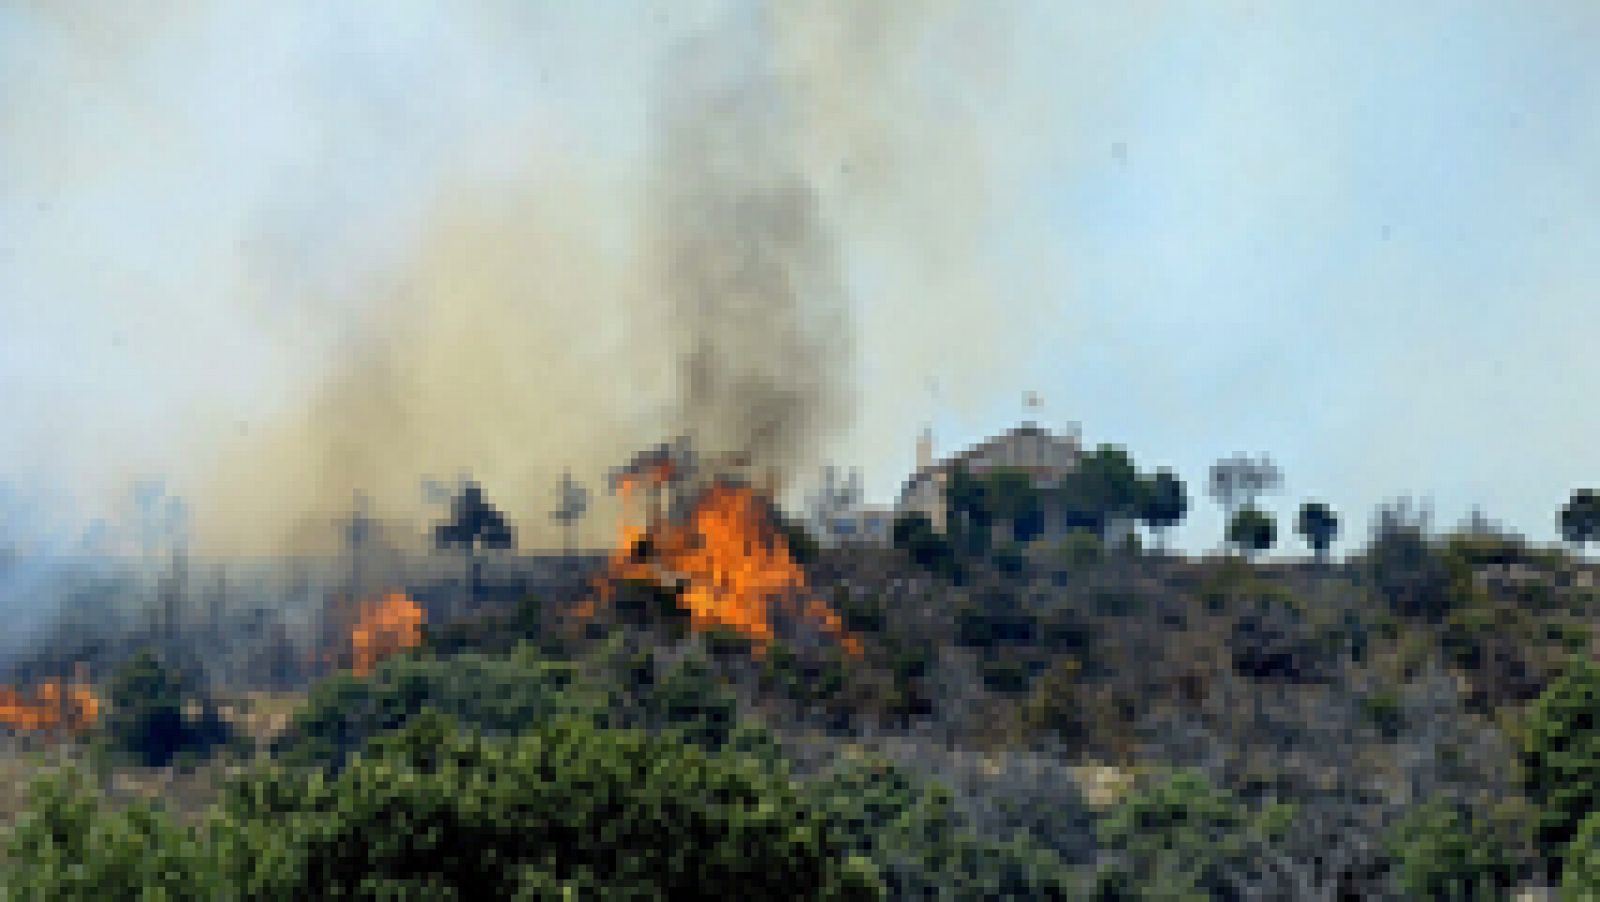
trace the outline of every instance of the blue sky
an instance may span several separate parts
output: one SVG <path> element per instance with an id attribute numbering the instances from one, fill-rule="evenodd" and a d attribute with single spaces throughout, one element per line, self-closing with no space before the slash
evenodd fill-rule
<path id="1" fill-rule="evenodd" d="M 937 3 L 855 15 L 711 1 L 681 4 L 396 4 L 340 10 L 313 3 L 200 5 L 145 19 L 96 4 L 0 4 L 0 454 L 0 479 L 75 497 L 89 517 L 138 477 L 168 476 L 203 509 L 208 486 L 250 481 L 227 463 L 244 442 L 292 442 L 291 421 L 398 294 L 435 285 L 471 298 L 522 293 L 522 271 L 495 256 L 462 271 L 437 238 L 461 207 L 507 206 L 488 222 L 539 222 L 501 235 L 507 259 L 540 259 L 563 300 L 527 302 L 557 323 L 607 329 L 611 295 L 649 292 L 626 276 L 641 184 L 650 176 L 652 102 L 667 54 L 683 38 L 735 14 L 760 21 L 840 258 L 855 317 L 856 417 L 830 448 L 833 459 L 864 466 L 870 494 L 887 501 L 911 465 L 917 426 L 932 421 L 941 451 L 973 442 L 1022 418 L 1022 393 L 1038 391 L 1045 425 L 1081 422 L 1086 440 L 1123 442 L 1139 461 L 1176 468 L 1198 493 L 1210 461 L 1237 453 L 1272 453 L 1287 477 L 1275 510 L 1318 496 L 1343 511 L 1356 538 L 1375 503 L 1400 494 L 1429 498 L 1445 526 L 1476 505 L 1536 539 L 1554 539 L 1553 514 L 1572 487 L 1597 484 L 1600 322 L 1600 7 L 1587 3 Z M 527 410 L 546 436 L 558 412 L 589 403 L 587 380 L 551 357 L 566 345 L 520 322 L 500 330 L 526 337 L 573 400 Z M 402 461 L 416 469 L 510 467 L 491 435 L 479 460 L 469 439 Z M 1178 543 L 1205 549 L 1221 534 L 1215 507 L 1200 497 Z M 527 447 L 551 469 L 570 464 L 554 439 Z"/>

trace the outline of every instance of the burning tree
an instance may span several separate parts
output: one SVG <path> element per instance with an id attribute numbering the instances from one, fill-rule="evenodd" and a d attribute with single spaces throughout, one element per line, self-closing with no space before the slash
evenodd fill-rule
<path id="1" fill-rule="evenodd" d="M 353 671 L 359 676 L 369 675 L 377 662 L 385 658 L 420 645 L 422 627 L 426 619 L 421 607 L 403 593 L 392 591 L 376 602 L 361 605 L 358 619 L 350 634 Z"/>
<path id="2" fill-rule="evenodd" d="M 805 575 L 778 526 L 778 515 L 766 495 L 734 478 L 719 475 L 700 485 L 691 476 L 695 469 L 686 441 L 657 446 L 614 473 L 611 482 L 623 497 L 625 508 L 636 491 L 648 491 L 650 506 L 642 526 L 633 522 L 625 509 L 620 544 L 598 586 L 599 601 L 609 601 L 617 584 L 633 581 L 673 588 L 678 606 L 686 612 L 692 630 L 731 629 L 753 640 L 758 654 L 777 636 L 776 623 L 785 618 L 813 623 L 853 655 L 861 654 L 860 641 L 846 631 L 840 618 L 822 600 L 808 593 Z M 657 509 L 662 491 L 672 494 L 670 510 L 664 514 Z M 592 601 L 579 610 L 581 614 L 594 609 Z"/>
<path id="3" fill-rule="evenodd" d="M 504 515 L 487 501 L 481 486 L 469 479 L 452 502 L 452 515 L 448 521 L 436 527 L 435 536 L 436 544 L 441 548 L 463 549 L 469 557 L 471 598 L 476 602 L 481 593 L 482 558 L 479 553 L 482 549 L 511 549 L 514 544 L 513 533 Z"/>

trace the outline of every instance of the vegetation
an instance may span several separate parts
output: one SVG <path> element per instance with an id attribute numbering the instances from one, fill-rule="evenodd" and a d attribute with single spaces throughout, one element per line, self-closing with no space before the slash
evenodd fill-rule
<path id="1" fill-rule="evenodd" d="M 1600 808 L 1600 697 L 1600 667 L 1586 661 L 1575 660 L 1566 674 L 1555 680 L 1533 705 L 1528 715 L 1521 752 L 1525 790 L 1538 809 L 1537 836 L 1544 847 L 1560 851 L 1577 838 L 1583 820 Z M 1592 835 L 1584 841 L 1592 843 Z"/>
<path id="2" fill-rule="evenodd" d="M 1235 513 L 1228 525 L 1227 536 L 1229 542 L 1239 548 L 1247 555 L 1253 555 L 1270 549 L 1276 543 L 1276 524 L 1271 515 L 1253 507 L 1246 507 Z"/>
<path id="3" fill-rule="evenodd" d="M 114 675 L 109 690 L 110 712 L 105 726 L 111 752 L 143 766 L 160 767 L 178 760 L 194 760 L 212 748 L 230 741 L 229 731 L 192 675 L 183 675 L 163 663 L 153 652 L 143 652 L 135 656 Z"/>
<path id="4" fill-rule="evenodd" d="M 1100 527 L 1133 516 L 1159 532 L 1155 495 L 1187 500 L 1175 477 L 1141 476 L 1123 451 L 1104 446 L 1082 482 L 1044 491 L 1013 470 L 959 477 L 944 531 L 919 514 L 894 523 L 894 549 L 802 547 L 807 584 L 862 644 L 847 654 L 830 637 L 775 618 L 779 637 L 768 644 L 735 629 L 691 630 L 681 587 L 647 580 L 614 583 L 604 605 L 576 624 L 561 616 L 592 591 L 588 573 L 574 572 L 571 587 L 434 626 L 423 647 L 382 662 L 367 675 L 335 674 L 312 684 L 284 725 L 253 753 L 233 745 L 201 671 L 138 654 L 104 682 L 106 711 L 90 742 L 117 752 L 44 780 L 6 838 L 0 881 L 8 898 L 115 898 L 138 886 L 146 898 L 699 897 L 1234 899 L 1245 898 L 1501 898 L 1541 878 L 1579 899 L 1595 893 L 1600 876 L 1600 667 L 1594 666 L 1593 570 L 1561 547 L 1540 547 L 1477 518 L 1445 536 L 1432 533 L 1426 513 L 1393 503 L 1348 567 L 1301 567 L 1224 554 L 1200 559 L 1110 551 Z M 1029 530 L 1059 489 L 1094 526 L 1045 543 Z M 1308 502 L 1295 525 L 1315 550 L 1332 539 L 1338 518 Z M 1229 532 L 1246 551 L 1270 547 L 1277 531 L 1266 521 Z M 162 793 L 180 773 L 215 781 L 203 794 Z M 236 749 L 213 768 L 187 766 L 220 747 Z M 1259 515 L 1241 500 L 1236 523 Z"/>
<path id="5" fill-rule="evenodd" d="M 1140 495 L 1138 515 L 1140 520 L 1159 537 L 1180 523 L 1188 512 L 1189 502 L 1187 491 L 1182 481 L 1171 470 L 1159 469 L 1143 483 Z"/>
<path id="6" fill-rule="evenodd" d="M 1519 864 L 1511 853 L 1508 838 L 1490 821 L 1467 806 L 1445 802 L 1430 802 L 1407 815 L 1391 833 L 1392 853 L 1396 860 L 1400 884 L 1412 897 L 1435 899 L 1503 899 L 1519 881 Z"/>
<path id="7" fill-rule="evenodd" d="M 1339 526 L 1338 517 L 1326 503 L 1314 501 L 1307 501 L 1300 507 L 1296 523 L 1296 531 L 1314 552 L 1319 560 L 1324 560 L 1330 547 L 1338 534 Z"/>
<path id="8" fill-rule="evenodd" d="M 431 713 L 370 745 L 333 779 L 266 768 L 232 786 L 224 802 L 200 828 L 183 828 L 143 807 L 108 816 L 79 785 L 50 784 L 38 800 L 39 810 L 12 835 L 10 885 L 42 897 L 115 897 L 130 887 L 160 888 L 166 898 L 512 898 L 604 894 L 609 897 L 875 898 L 882 892 L 870 863 L 847 855 L 829 830 L 822 810 L 803 801 L 784 775 L 745 755 L 709 754 L 663 737 L 597 727 L 583 720 L 555 719 L 513 739 L 485 739 Z"/>
<path id="9" fill-rule="evenodd" d="M 1558 517 L 1558 529 L 1564 540 L 1577 545 L 1584 545 L 1600 537 L 1600 493 L 1592 489 L 1575 490 L 1568 502 L 1560 511 Z"/>

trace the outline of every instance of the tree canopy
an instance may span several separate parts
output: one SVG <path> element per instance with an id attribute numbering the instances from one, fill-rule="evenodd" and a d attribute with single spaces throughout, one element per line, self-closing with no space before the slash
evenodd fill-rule
<path id="1" fill-rule="evenodd" d="M 1334 511 L 1325 503 L 1317 501 L 1307 501 L 1301 505 L 1296 522 L 1296 531 L 1313 550 L 1319 558 L 1324 557 L 1338 533 L 1339 521 Z"/>
<path id="2" fill-rule="evenodd" d="M 1229 542 L 1237 546 L 1247 554 L 1255 554 L 1269 549 L 1276 543 L 1276 523 L 1270 514 L 1253 507 L 1247 507 L 1238 511 L 1229 523 L 1227 537 Z"/>
<path id="3" fill-rule="evenodd" d="M 1561 510 L 1558 517 L 1558 528 L 1563 540 L 1575 544 L 1582 545 L 1600 538 L 1600 493 L 1592 489 L 1579 489 L 1573 492 L 1568 502 Z"/>
<path id="4" fill-rule="evenodd" d="M 1183 482 L 1172 471 L 1163 468 L 1158 470 L 1142 483 L 1138 514 L 1141 521 L 1158 535 L 1180 523 L 1188 512 L 1189 497 Z"/>

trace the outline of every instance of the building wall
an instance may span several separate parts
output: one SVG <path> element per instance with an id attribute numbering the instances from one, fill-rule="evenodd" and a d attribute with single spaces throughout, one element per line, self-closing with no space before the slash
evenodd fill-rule
<path id="1" fill-rule="evenodd" d="M 1048 485 L 1077 465 L 1083 453 L 1075 435 L 1059 436 L 1025 427 L 976 445 L 963 454 L 932 467 L 919 470 L 920 478 L 910 483 L 896 507 L 896 513 L 920 512 L 929 517 L 936 529 L 943 531 L 945 520 L 944 485 L 947 471 L 957 463 L 963 463 L 973 474 L 982 474 L 997 468 L 1018 468 L 1033 471 L 1040 486 Z M 1047 509 L 1045 526 L 1047 536 L 1063 532 L 1063 517 L 1059 512 Z"/>

